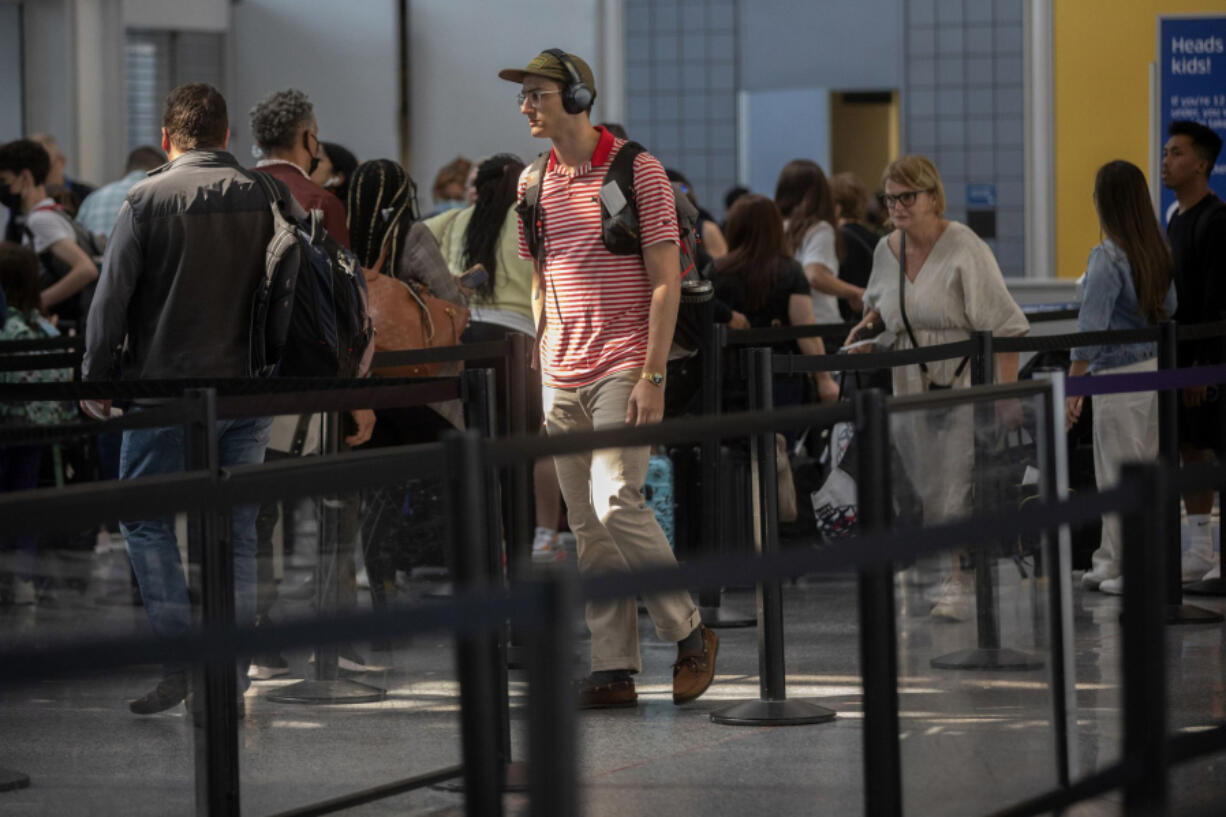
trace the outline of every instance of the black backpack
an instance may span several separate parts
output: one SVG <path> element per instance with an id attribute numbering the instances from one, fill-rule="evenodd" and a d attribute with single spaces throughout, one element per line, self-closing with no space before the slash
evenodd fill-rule
<path id="1" fill-rule="evenodd" d="M 712 284 L 701 276 L 697 261 L 699 255 L 700 237 L 697 231 L 699 211 L 674 182 L 672 186 L 679 230 L 681 281 L 681 306 L 674 335 L 674 343 L 690 353 L 697 350 L 703 336 L 702 311 L 696 307 L 712 300 L 714 291 Z M 619 213 L 611 213 L 601 197 L 602 229 L 602 242 L 607 250 L 614 255 L 641 255 L 639 221 L 634 186 L 634 161 L 645 149 L 641 144 L 628 140 L 618 152 L 605 175 L 604 184 L 615 183 L 627 204 Z M 528 250 L 540 268 L 544 260 L 544 211 L 539 205 L 542 180 L 550 152 L 543 152 L 529 168 L 523 199 L 516 205 Z"/>
<path id="2" fill-rule="evenodd" d="M 368 370 L 374 347 L 374 330 L 369 314 L 365 279 L 356 258 L 324 231 L 322 211 L 313 210 L 306 221 L 300 222 L 293 215 L 280 186 L 269 176 L 256 170 L 251 174 L 268 196 L 275 229 L 266 249 L 265 270 L 251 307 L 250 366 L 253 376 L 354 378 Z"/>
<path id="3" fill-rule="evenodd" d="M 78 293 L 51 307 L 48 311 L 62 320 L 75 322 L 78 332 L 82 332 L 96 287 L 96 282 L 92 282 Z M 50 211 L 66 221 L 72 228 L 77 245 L 82 249 L 100 272 L 102 265 L 103 250 L 94 236 L 59 204 L 36 208 L 30 212 Z M 38 255 L 40 264 L 39 287 L 45 289 L 60 281 L 70 270 L 70 266 L 59 258 L 48 248 Z M 27 224 L 22 230 L 33 240 L 33 234 Z"/>

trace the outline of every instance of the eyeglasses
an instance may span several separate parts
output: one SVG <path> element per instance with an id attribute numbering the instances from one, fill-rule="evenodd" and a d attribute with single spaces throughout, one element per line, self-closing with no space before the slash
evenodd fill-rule
<path id="1" fill-rule="evenodd" d="M 915 202 L 919 194 L 931 192 L 931 188 L 930 189 L 916 190 L 905 191 L 896 195 L 888 194 L 882 194 L 881 199 L 887 210 L 892 209 L 895 204 L 901 203 L 904 208 L 910 208 Z"/>
<path id="2" fill-rule="evenodd" d="M 526 101 L 534 108 L 539 108 L 544 96 L 552 94 L 561 94 L 561 90 L 556 89 L 554 90 L 535 90 L 524 92 L 517 94 L 516 98 L 518 106 L 522 107 Z"/>

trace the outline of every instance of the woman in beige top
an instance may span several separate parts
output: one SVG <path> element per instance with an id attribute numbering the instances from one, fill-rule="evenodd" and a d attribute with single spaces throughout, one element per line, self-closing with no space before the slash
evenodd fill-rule
<path id="1" fill-rule="evenodd" d="M 919 347 L 965 341 L 974 330 L 990 331 L 997 336 L 1020 336 L 1029 330 L 1028 322 L 1007 289 L 1001 272 L 989 247 L 965 225 L 944 218 L 945 196 L 938 170 L 928 158 L 912 155 L 893 161 L 883 175 L 886 206 L 896 229 L 876 246 L 872 273 L 864 296 L 865 316 L 848 337 L 847 344 L 883 328 L 895 335 L 895 350 L 914 348 L 900 311 L 900 256 L 905 246 L 905 312 Z M 970 506 L 970 479 L 974 458 L 974 411 L 964 405 L 937 417 L 930 412 L 896 413 L 891 420 L 892 436 L 909 478 L 921 500 L 926 524 L 968 515 Z M 894 395 L 917 394 L 934 388 L 962 388 L 970 386 L 970 366 L 957 359 L 893 369 Z M 932 611 L 934 616 L 964 621 L 971 616 L 970 576 L 960 569 L 960 558 L 955 555 L 953 571 Z M 1018 371 L 1017 353 L 996 355 L 996 382 L 1015 382 Z M 1020 422 L 1018 404 L 1002 400 L 996 407 L 999 420 L 1011 427 Z"/>

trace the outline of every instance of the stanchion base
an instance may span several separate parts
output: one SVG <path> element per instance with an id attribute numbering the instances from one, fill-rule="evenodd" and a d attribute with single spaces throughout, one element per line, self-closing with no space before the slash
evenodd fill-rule
<path id="1" fill-rule="evenodd" d="M 0 767 L 0 792 L 28 788 L 30 784 L 30 778 L 25 774 L 12 770 L 6 768 Z"/>
<path id="2" fill-rule="evenodd" d="M 810 701 L 796 699 L 772 701 L 758 699 L 738 702 L 712 712 L 710 718 L 712 722 L 725 725 L 766 726 L 783 726 L 806 725 L 824 723 L 834 720 L 837 715 L 835 711 L 818 705 Z"/>
<path id="3" fill-rule="evenodd" d="M 272 702 L 313 705 L 371 703 L 386 700 L 386 690 L 370 685 L 349 679 L 338 678 L 333 680 L 304 680 L 267 693 L 264 698 Z"/>
<path id="4" fill-rule="evenodd" d="M 503 793 L 519 793 L 528 791 L 528 767 L 526 763 L 521 761 L 512 761 L 505 766 Z M 466 790 L 462 776 L 441 782 L 431 787 L 436 790 L 454 793 L 462 793 Z"/>
<path id="5" fill-rule="evenodd" d="M 1218 578 L 1208 579 L 1182 585 L 1183 593 L 1187 595 L 1208 596 L 1226 596 L 1226 579 Z"/>
<path id="6" fill-rule="evenodd" d="M 1045 666 L 1043 660 L 1033 655 L 1007 648 L 974 648 L 953 653 L 930 660 L 931 667 L 939 669 L 1005 671 L 1028 671 L 1041 669 Z"/>
<path id="7" fill-rule="evenodd" d="M 1187 624 L 1209 624 L 1220 623 L 1224 621 L 1224 616 L 1220 613 L 1193 605 L 1183 604 L 1167 605 L 1166 623 L 1170 625 Z"/>
<path id="8" fill-rule="evenodd" d="M 712 629 L 725 629 L 753 627 L 757 625 L 756 616 L 746 614 L 731 610 L 721 605 L 717 607 L 699 607 L 702 623 Z"/>

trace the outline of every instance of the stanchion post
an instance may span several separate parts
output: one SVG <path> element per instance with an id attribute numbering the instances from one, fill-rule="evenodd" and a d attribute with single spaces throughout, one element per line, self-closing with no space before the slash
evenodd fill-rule
<path id="1" fill-rule="evenodd" d="M 498 481 L 493 469 L 484 466 L 479 474 L 485 505 L 484 512 L 487 523 L 482 526 L 483 543 L 481 560 L 473 565 L 457 565 L 456 582 L 470 582 L 479 570 L 482 582 L 491 588 L 501 588 L 504 584 L 504 551 L 499 520 Z M 492 437 L 496 426 L 496 410 L 494 398 L 496 383 L 495 372 L 489 369 L 470 369 L 462 373 L 467 428 L 486 440 Z M 511 745 L 506 627 L 500 626 L 497 632 L 487 640 L 496 671 L 493 679 L 499 741 L 500 760 L 503 765 L 511 762 Z M 516 788 L 522 787 L 522 781 L 518 779 Z M 473 501 L 473 509 L 480 507 Z"/>
<path id="2" fill-rule="evenodd" d="M 930 662 L 931 666 L 939 669 L 1030 670 L 1042 668 L 1043 662 L 1035 656 L 1001 646 L 999 618 L 999 600 L 995 583 L 994 568 L 988 548 L 982 547 L 975 555 L 975 578 L 977 647 L 934 658 Z M 986 331 L 975 331 L 970 335 L 974 348 L 971 356 L 972 386 L 991 385 L 995 379 L 994 345 L 991 333 Z M 976 428 L 989 426 L 996 422 L 994 417 L 995 407 L 992 402 L 980 402 L 974 404 L 974 420 Z M 978 508 L 977 512 L 989 512 L 994 509 Z"/>
<path id="3" fill-rule="evenodd" d="M 340 564 L 338 499 L 334 494 L 317 497 L 318 517 L 318 531 L 315 579 L 316 596 L 315 600 L 317 615 L 335 614 L 339 605 L 340 591 L 339 568 Z M 328 642 L 314 646 L 314 681 L 319 682 L 333 682 L 339 679 L 339 648 L 336 642 Z M 339 452 L 339 416 L 335 411 L 321 415 L 321 453 L 330 456 Z"/>
<path id="4" fill-rule="evenodd" d="M 1166 814 L 1168 801 L 1168 752 L 1165 641 L 1165 605 L 1163 577 L 1168 565 L 1161 547 L 1169 535 L 1167 501 L 1174 494 L 1168 467 L 1152 464 L 1126 464 L 1122 470 L 1122 485 L 1136 485 L 1143 500 L 1121 510 L 1123 514 L 1123 574 L 1124 578 L 1122 640 L 1123 713 L 1124 723 L 1125 813 L 1128 817 Z"/>
<path id="5" fill-rule="evenodd" d="M 1000 650 L 1000 637 L 998 609 L 999 601 L 993 578 L 992 566 L 989 561 L 987 548 L 975 555 L 975 579 L 978 647 L 983 650 Z M 972 382 L 975 386 L 991 385 L 995 378 L 995 368 L 992 333 L 987 331 L 977 331 L 971 334 L 976 350 L 973 355 Z M 977 403 L 974 410 L 976 426 L 993 422 L 990 416 L 994 406 L 989 403 Z"/>
<path id="6" fill-rule="evenodd" d="M 721 510 L 724 506 L 720 491 L 725 475 L 721 462 L 721 441 L 709 440 L 700 444 L 701 498 L 703 511 L 700 515 L 700 546 L 689 557 L 698 558 L 705 553 L 717 555 L 726 552 L 726 527 L 720 523 Z M 700 351 L 702 370 L 701 402 L 703 416 L 716 416 L 722 412 L 722 398 L 725 352 L 727 341 L 727 324 L 714 322 L 714 303 L 710 302 L 702 306 L 709 311 L 705 325 L 703 346 Z M 704 623 L 711 628 L 732 628 L 753 626 L 756 621 L 754 616 L 730 610 L 722 605 L 722 588 L 700 588 L 698 605 Z"/>
<path id="7" fill-rule="evenodd" d="M 1067 669 L 1074 665 L 1072 618 L 1072 585 L 1071 548 L 1068 525 L 1042 533 L 1043 559 L 1048 578 L 1048 608 L 1050 637 L 1053 726 L 1057 780 L 1061 786 L 1069 787 L 1074 776 L 1075 751 L 1073 729 L 1076 720 L 1069 714 L 1076 706 L 1075 678 Z M 1065 386 L 1063 370 L 1055 369 L 1040 372 L 1037 377 L 1049 381 L 1051 388 L 1044 403 L 1039 454 L 1040 480 L 1040 502 L 1064 501 L 1068 495 L 1068 473 L 1065 419 Z"/>
<path id="8" fill-rule="evenodd" d="M 555 574 L 542 580 L 536 587 L 540 600 L 537 621 L 519 625 L 528 637 L 530 686 L 528 706 L 530 814 L 534 817 L 570 817 L 579 813 L 576 781 L 577 763 L 576 709 L 569 676 L 574 647 L 572 626 L 575 612 L 575 592 L 572 581 L 564 574 Z"/>
<path id="9" fill-rule="evenodd" d="M 225 518 L 218 487 L 221 478 L 217 440 L 217 415 L 216 394 L 213 389 L 185 390 L 184 397 L 190 416 L 185 437 L 185 461 L 188 471 L 205 471 L 210 475 L 211 497 L 188 529 L 197 542 L 194 550 L 199 553 L 203 629 L 208 633 L 219 635 L 233 628 L 235 620 L 234 571 L 229 519 Z M 236 668 L 233 659 L 210 658 L 193 670 L 194 706 L 199 708 L 199 721 L 190 710 L 187 716 L 199 725 L 195 728 L 196 784 L 196 807 L 198 815 L 240 815 Z"/>
<path id="10" fill-rule="evenodd" d="M 339 676 L 339 646 L 335 641 L 316 645 L 313 650 L 314 662 L 312 677 L 274 690 L 266 694 L 266 700 L 276 703 L 301 704 L 352 704 L 376 702 L 386 699 L 386 690 L 367 683 Z M 316 612 L 320 615 L 335 614 L 340 608 L 340 562 L 342 557 L 339 539 L 341 496 L 336 493 L 315 498 L 318 511 L 317 553 L 314 574 Z M 339 454 L 342 434 L 340 413 L 329 412 L 322 415 L 320 452 L 327 457 Z"/>
<path id="11" fill-rule="evenodd" d="M 901 765 L 899 743 L 896 625 L 893 566 L 886 563 L 862 569 L 859 575 L 860 647 L 864 701 L 864 748 L 865 814 L 871 817 L 897 817 L 902 814 Z M 858 527 L 861 534 L 883 533 L 889 530 L 892 514 L 890 484 L 890 444 L 885 400 L 881 390 L 873 389 L 856 393 L 857 481 Z"/>
<path id="12" fill-rule="evenodd" d="M 1167 605 L 1177 606 L 1182 603 L 1180 528 L 1180 496 L 1173 492 L 1163 510 L 1167 513 L 1169 540 L 1162 543 L 1162 550 L 1166 559 L 1165 566 Z M 1159 391 L 1159 460 L 1172 468 L 1179 468 L 1180 454 L 1178 420 L 1179 391 L 1175 388 Z M 1178 368 L 1177 322 L 1170 320 L 1160 324 L 1161 332 L 1158 349 L 1160 370 L 1173 370 Z"/>
<path id="13" fill-rule="evenodd" d="M 484 632 L 459 636 L 457 647 L 457 672 L 460 684 L 463 778 L 467 814 L 483 817 L 502 814 L 503 779 L 505 771 L 497 696 L 498 651 L 496 635 Z M 451 432 L 444 437 L 445 465 L 455 578 L 460 592 L 491 588 L 487 570 L 488 532 L 487 469 L 481 437 L 477 431 L 470 429 L 463 432 Z"/>
<path id="14" fill-rule="evenodd" d="M 709 553 L 718 554 L 722 552 L 722 531 L 718 522 L 720 469 L 719 464 L 720 442 L 715 439 L 701 442 L 700 452 L 702 508 L 700 531 L 701 544 L 696 553 L 685 555 L 694 558 L 701 556 L 704 549 Z M 705 326 L 703 347 L 700 351 L 702 376 L 701 389 L 701 408 L 704 416 L 715 416 L 721 413 L 724 341 L 726 337 L 726 325 L 711 322 Z M 700 607 L 718 607 L 720 603 L 719 589 L 715 588 L 714 592 L 704 588 L 700 593 Z"/>
<path id="15" fill-rule="evenodd" d="M 787 700 L 786 691 L 781 581 L 775 578 L 758 582 L 757 589 L 760 690 L 760 700 L 740 702 L 712 712 L 712 722 L 733 725 L 797 725 L 826 722 L 835 719 L 833 711 L 804 700 Z M 764 557 L 778 553 L 776 444 L 774 431 L 766 431 L 751 436 L 754 479 L 755 537 L 758 553 Z M 773 377 L 770 348 L 747 349 L 751 408 L 761 413 L 773 410 Z"/>
<path id="16" fill-rule="evenodd" d="M 1162 551 L 1165 556 L 1167 604 L 1175 607 L 1182 603 L 1180 524 L 1181 517 L 1180 498 L 1177 493 L 1172 492 L 1164 509 L 1168 517 L 1169 540 L 1162 543 Z M 1178 468 L 1180 463 L 1179 426 L 1178 421 L 1179 391 L 1175 388 L 1159 391 L 1159 460 L 1172 468 Z M 1160 324 L 1161 332 L 1158 346 L 1159 370 L 1173 370 L 1178 367 L 1177 323 L 1171 319 Z"/>
<path id="17" fill-rule="evenodd" d="M 513 577 L 518 577 L 529 567 L 533 533 L 532 500 L 530 483 L 531 463 L 520 462 L 508 467 L 507 530 L 508 569 Z M 510 434 L 527 434 L 539 429 L 541 417 L 529 417 L 527 412 L 528 398 L 527 366 L 529 361 L 530 347 L 527 336 L 517 332 L 508 333 L 506 362 L 508 430 Z M 557 520 L 545 520 L 545 527 L 552 527 Z"/>
<path id="18" fill-rule="evenodd" d="M 1165 558 L 1166 620 L 1168 624 L 1200 624 L 1222 622 L 1223 616 L 1217 612 L 1197 606 L 1183 603 L 1181 528 L 1181 496 L 1173 490 L 1165 501 L 1167 539 L 1161 541 Z M 1178 468 L 1180 463 L 1179 422 L 1179 390 L 1173 388 L 1159 391 L 1159 460 L 1171 468 Z M 1158 348 L 1159 368 L 1163 370 L 1178 369 L 1178 327 L 1175 321 L 1162 322 Z"/>

